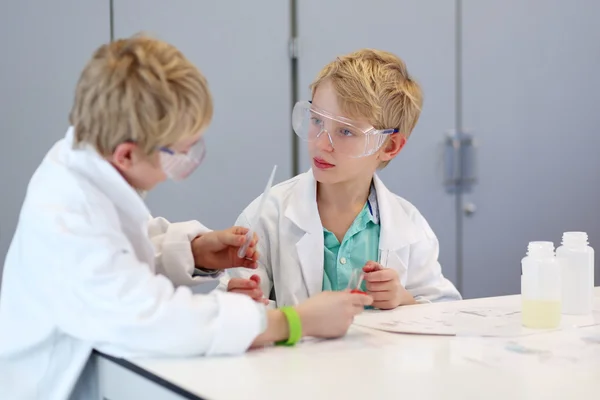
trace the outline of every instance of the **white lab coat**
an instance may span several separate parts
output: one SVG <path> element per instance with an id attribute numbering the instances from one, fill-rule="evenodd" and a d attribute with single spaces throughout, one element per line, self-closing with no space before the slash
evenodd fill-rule
<path id="1" fill-rule="evenodd" d="M 143 201 L 114 168 L 92 149 L 72 150 L 72 130 L 50 150 L 30 182 L 15 234 L 6 259 L 0 301 L 0 399 L 93 399 L 97 388 L 93 369 L 86 365 L 93 349 L 118 357 L 235 354 L 244 352 L 266 325 L 265 310 L 247 297 L 217 292 L 209 295 L 193 295 L 188 285 L 203 279 L 190 277 L 194 267 L 189 241 L 206 228 L 196 222 L 170 224 L 164 219 L 149 221 L 151 217 Z"/>
<path id="2" fill-rule="evenodd" d="M 257 248 L 261 255 L 257 272 L 241 268 L 231 269 L 222 277 L 219 288 L 224 290 L 230 277 L 249 278 L 254 272 L 261 276 L 261 289 L 272 300 L 276 300 L 276 306 L 294 305 L 321 291 L 324 271 L 324 236 L 316 201 L 316 184 L 313 174 L 309 171 L 273 187 L 265 204 L 256 231 L 259 237 Z M 412 204 L 389 191 L 376 175 L 374 180 L 381 225 L 379 248 L 388 252 L 387 267 L 397 270 L 402 284 L 418 302 L 430 302 L 461 299 L 459 292 L 443 275 L 438 261 L 439 245 L 437 238 L 424 218 Z M 247 226 L 254 220 L 260 197 L 251 203 L 238 218 L 236 225 Z"/>

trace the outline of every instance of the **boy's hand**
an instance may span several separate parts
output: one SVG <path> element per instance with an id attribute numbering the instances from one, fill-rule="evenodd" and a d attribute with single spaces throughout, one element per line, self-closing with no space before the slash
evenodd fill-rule
<path id="1" fill-rule="evenodd" d="M 252 275 L 250 279 L 236 278 L 232 278 L 228 284 L 227 291 L 246 295 L 250 297 L 254 300 L 261 303 L 267 305 L 269 304 L 269 300 L 263 297 L 263 293 L 260 287 L 260 277 L 257 275 Z"/>
<path id="2" fill-rule="evenodd" d="M 256 246 L 258 239 L 256 233 L 246 252 L 245 258 L 239 258 L 237 254 L 239 248 L 243 245 L 248 229 L 243 227 L 234 227 L 223 230 L 209 232 L 199 236 L 192 241 L 192 252 L 194 257 L 195 265 L 206 269 L 225 269 L 240 266 L 253 269 L 257 268 L 258 264 L 259 254 L 256 250 Z"/>
<path id="3" fill-rule="evenodd" d="M 366 283 L 367 293 L 374 299 L 372 306 L 384 310 L 396 308 L 401 305 L 405 305 L 416 304 L 416 302 L 411 294 L 401 285 L 399 276 L 396 270 L 382 267 L 381 265 L 373 261 L 368 261 L 363 268 L 364 276 Z"/>
<path id="4" fill-rule="evenodd" d="M 364 294 L 353 294 L 346 291 L 340 292 L 335 292 L 325 291 L 314 296 L 295 307 L 301 319 L 303 335 L 324 338 L 336 338 L 342 336 L 346 333 L 353 321 L 354 317 L 364 311 L 364 307 L 372 304 L 373 299 L 369 296 Z"/>

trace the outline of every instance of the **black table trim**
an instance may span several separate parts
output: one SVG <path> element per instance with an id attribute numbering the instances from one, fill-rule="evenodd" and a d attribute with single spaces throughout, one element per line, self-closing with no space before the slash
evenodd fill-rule
<path id="1" fill-rule="evenodd" d="M 198 396 L 154 374 L 133 363 L 121 358 L 117 358 L 100 352 L 94 349 L 94 353 L 98 356 L 106 359 L 139 375 L 176 394 L 181 396 L 186 399 L 191 400 L 208 400 Z"/>

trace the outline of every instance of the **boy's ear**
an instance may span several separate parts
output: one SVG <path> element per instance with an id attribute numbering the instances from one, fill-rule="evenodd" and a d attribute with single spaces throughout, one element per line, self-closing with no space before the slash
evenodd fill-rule
<path id="1" fill-rule="evenodd" d="M 395 133 L 390 135 L 383 147 L 383 151 L 381 154 L 380 159 L 383 161 L 388 161 L 394 158 L 402 149 L 406 145 L 407 139 L 405 135 L 401 133 Z"/>
<path id="2" fill-rule="evenodd" d="M 134 154 L 137 147 L 135 143 L 126 142 L 118 145 L 115 149 L 113 153 L 109 158 L 109 161 L 116 167 L 120 170 L 128 170 L 133 165 L 135 154 Z"/>

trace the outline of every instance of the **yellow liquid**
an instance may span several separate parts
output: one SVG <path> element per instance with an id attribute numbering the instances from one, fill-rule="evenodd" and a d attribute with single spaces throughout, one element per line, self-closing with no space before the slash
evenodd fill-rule
<path id="1" fill-rule="evenodd" d="M 523 300 L 522 302 L 522 323 L 524 327 L 535 329 L 551 329 L 559 326 L 561 318 L 561 301 L 533 300 Z"/>

